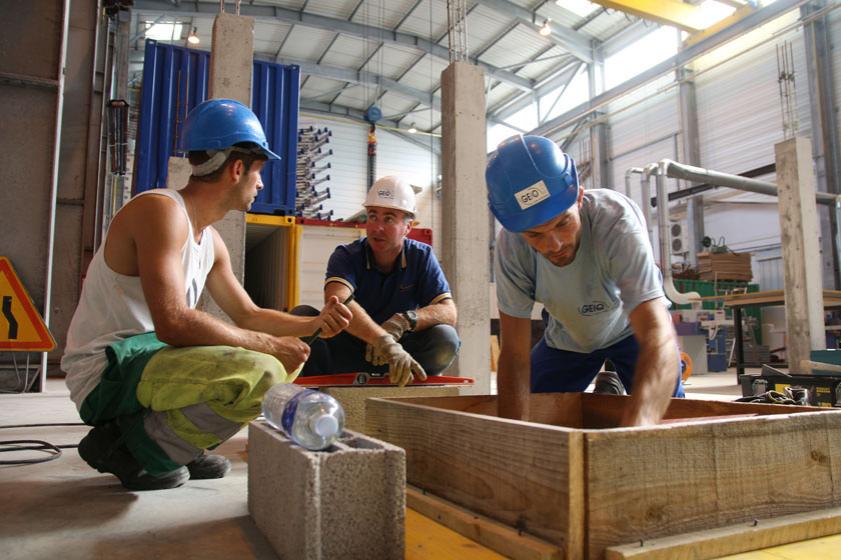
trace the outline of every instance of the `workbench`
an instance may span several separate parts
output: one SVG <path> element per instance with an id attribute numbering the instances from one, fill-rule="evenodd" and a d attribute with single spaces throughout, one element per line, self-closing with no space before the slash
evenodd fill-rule
<path id="1" fill-rule="evenodd" d="M 734 355 L 736 371 L 736 381 L 738 385 L 747 365 L 744 360 L 744 348 L 742 318 L 742 309 L 748 307 L 759 307 L 785 304 L 784 290 L 769 290 L 736 295 L 718 296 L 714 298 L 721 300 L 726 307 L 732 308 L 734 324 Z M 841 308 L 841 291 L 833 290 L 823 290 L 823 296 L 824 308 Z M 708 297 L 703 299 L 713 299 Z"/>

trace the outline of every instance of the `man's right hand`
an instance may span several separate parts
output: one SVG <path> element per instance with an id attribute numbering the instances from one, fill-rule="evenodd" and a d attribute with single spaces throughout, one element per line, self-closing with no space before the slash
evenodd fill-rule
<path id="1" fill-rule="evenodd" d="M 308 358 L 310 354 L 310 347 L 297 337 L 272 337 L 272 348 L 270 353 L 278 359 L 283 365 L 288 373 L 291 373 L 298 369 Z"/>
<path id="2" fill-rule="evenodd" d="M 389 380 L 402 388 L 413 379 L 426 380 L 427 376 L 421 365 L 390 335 L 386 334 L 379 337 L 372 342 L 366 352 L 366 360 L 376 365 L 389 364 Z"/>
<path id="3" fill-rule="evenodd" d="M 338 297 L 331 296 L 321 311 L 318 318 L 320 322 L 320 334 L 321 338 L 328 338 L 336 335 L 348 327 L 353 317 L 352 313 L 347 306 L 340 302 Z"/>

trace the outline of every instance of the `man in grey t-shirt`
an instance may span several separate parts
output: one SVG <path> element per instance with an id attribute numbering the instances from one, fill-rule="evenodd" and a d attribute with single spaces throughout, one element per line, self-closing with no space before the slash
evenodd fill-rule
<path id="1" fill-rule="evenodd" d="M 500 321 L 501 350 L 498 369 L 499 415 L 511 418 L 528 419 L 529 392 L 582 392 L 598 373 L 605 359 L 610 359 L 632 396 L 621 425 L 630 426 L 658 423 L 667 408 L 670 396 L 683 396 L 677 342 L 664 295 L 660 273 L 655 264 L 641 213 L 632 200 L 614 191 L 602 189 L 586 191 L 580 187 L 574 161 L 546 137 L 517 135 L 501 143 L 487 164 L 486 175 L 490 209 L 504 227 L 497 239 L 495 270 Z M 544 338 L 530 350 L 530 316 L 535 301 L 544 304 L 547 323 Z"/>

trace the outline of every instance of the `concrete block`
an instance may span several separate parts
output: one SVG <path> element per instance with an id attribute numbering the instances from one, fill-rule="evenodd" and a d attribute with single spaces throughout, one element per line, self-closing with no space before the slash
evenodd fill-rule
<path id="1" fill-rule="evenodd" d="M 405 489 L 405 452 L 400 448 L 348 430 L 337 443 L 324 451 L 315 452 L 304 449 L 264 422 L 258 421 L 249 425 L 248 464 L 248 501 L 249 511 L 259 530 L 265 535 L 280 558 L 292 560 L 355 559 L 402 559 L 404 555 Z"/>
<path id="2" fill-rule="evenodd" d="M 413 397 L 434 397 L 459 396 L 459 385 L 444 385 L 442 386 L 411 386 L 402 388 L 396 387 L 370 386 L 326 387 L 320 390 L 330 395 L 337 399 L 342 405 L 346 415 L 345 427 L 350 430 L 366 433 L 365 426 L 365 403 L 368 398 Z"/>

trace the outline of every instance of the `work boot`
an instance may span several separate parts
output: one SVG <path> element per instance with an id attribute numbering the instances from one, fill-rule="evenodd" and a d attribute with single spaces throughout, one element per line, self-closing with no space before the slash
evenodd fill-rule
<path id="1" fill-rule="evenodd" d="M 110 422 L 103 425 L 95 427 L 80 441 L 78 448 L 79 455 L 93 468 L 102 473 L 107 473 L 115 475 L 126 489 L 138 491 L 168 489 L 178 487 L 184 484 L 190 477 L 188 470 L 185 466 L 157 476 L 147 472 L 131 454 L 121 439 L 121 433 L 115 422 Z"/>
<path id="2" fill-rule="evenodd" d="M 199 457 L 186 465 L 191 479 L 196 480 L 223 478 L 231 469 L 231 463 L 225 456 L 208 454 L 203 452 Z"/>
<path id="3" fill-rule="evenodd" d="M 616 372 L 609 371 L 601 371 L 595 379 L 594 394 L 602 394 L 625 395 L 626 393 L 625 388 Z"/>

